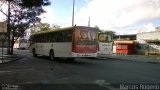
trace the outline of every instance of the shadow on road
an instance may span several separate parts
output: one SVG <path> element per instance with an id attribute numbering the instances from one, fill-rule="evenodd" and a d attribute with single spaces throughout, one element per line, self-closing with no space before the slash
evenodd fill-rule
<path id="1" fill-rule="evenodd" d="M 69 64 L 78 65 L 87 65 L 92 64 L 94 63 L 90 63 L 87 61 L 82 60 L 86 58 L 78 58 L 74 60 L 67 60 L 67 58 L 57 58 L 52 62 L 61 63 Z M 37 58 L 38 58 L 51 61 L 49 57 L 47 56 L 37 56 Z"/>

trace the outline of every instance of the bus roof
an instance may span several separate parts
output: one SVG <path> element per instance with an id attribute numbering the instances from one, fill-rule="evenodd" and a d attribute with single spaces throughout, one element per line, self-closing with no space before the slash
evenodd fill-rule
<path id="1" fill-rule="evenodd" d="M 33 35 L 39 35 L 47 33 L 56 32 L 66 31 L 69 30 L 73 30 L 74 27 L 85 27 L 92 28 L 94 27 L 82 26 L 73 26 L 69 27 L 63 28 L 54 29 L 50 30 L 42 31 L 32 34 Z"/>
<path id="2" fill-rule="evenodd" d="M 31 35 L 38 35 L 48 33 L 54 32 L 58 32 L 61 31 L 59 32 L 69 30 L 73 28 L 74 27 L 68 27 L 64 28 L 61 28 L 49 30 L 37 32 Z"/>

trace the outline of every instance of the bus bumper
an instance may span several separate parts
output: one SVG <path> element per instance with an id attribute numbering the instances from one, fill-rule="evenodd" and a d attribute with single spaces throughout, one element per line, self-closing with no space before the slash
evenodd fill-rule
<path id="1" fill-rule="evenodd" d="M 80 53 L 72 53 L 72 56 L 75 57 L 97 57 L 97 53 L 82 53 L 84 54 Z"/>

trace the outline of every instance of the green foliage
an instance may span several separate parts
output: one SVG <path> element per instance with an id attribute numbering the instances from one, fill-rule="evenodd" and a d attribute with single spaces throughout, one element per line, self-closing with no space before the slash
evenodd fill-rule
<path id="1" fill-rule="evenodd" d="M 31 29 L 31 33 L 34 33 L 48 30 L 54 30 L 60 28 L 60 26 L 55 24 L 49 25 L 51 24 L 45 23 L 35 23 L 37 24 L 32 25 Z"/>
<path id="2" fill-rule="evenodd" d="M 41 20 L 38 16 L 42 13 L 46 12 L 43 10 L 42 6 L 50 5 L 50 1 L 48 0 L 1 0 L 0 3 L 8 4 L 9 1 L 10 3 L 10 15 L 8 16 L 8 14 L 4 12 L 6 12 L 7 11 L 3 11 L 1 8 L 0 11 L 7 17 L 10 17 L 10 25 L 9 25 L 11 30 L 10 30 L 13 37 L 22 37 L 24 33 L 24 31 L 30 27 L 32 25 L 37 22 L 40 22 Z"/>
<path id="3" fill-rule="evenodd" d="M 21 0 L 21 1 L 20 5 L 26 7 L 37 7 L 49 5 L 51 4 L 49 0 Z"/>
<path id="4" fill-rule="evenodd" d="M 7 4 L 5 5 L 10 5 L 9 14 L 4 11 L 2 10 L 4 9 L 0 9 L 0 13 L 1 12 L 8 17 L 6 21 L 10 22 L 9 23 L 8 28 L 10 32 L 10 35 L 8 33 L 8 36 L 12 36 L 11 39 L 11 46 L 13 50 L 14 41 L 15 41 L 14 39 L 19 37 L 23 37 L 25 30 L 27 29 L 32 25 L 37 22 L 39 22 L 42 20 L 38 17 L 40 14 L 45 12 L 43 8 L 42 7 L 42 6 L 49 5 L 50 5 L 50 4 L 49 0 L 0 0 L 0 5 Z M 10 4 L 7 3 L 10 2 Z M 11 52 L 13 53 L 12 50 Z"/>
<path id="5" fill-rule="evenodd" d="M 37 16 L 44 12 L 45 11 L 41 8 L 39 7 L 29 8 L 25 8 L 25 9 L 18 7 L 20 8 L 13 8 L 11 9 L 15 12 L 11 12 L 10 21 L 10 26 L 12 30 L 14 35 L 12 36 L 21 37 L 22 37 L 24 33 L 24 31 L 30 27 L 30 25 L 36 22 L 40 22 L 41 19 Z"/>
<path id="6" fill-rule="evenodd" d="M 42 23 L 40 27 L 40 28 L 41 31 L 45 31 L 50 29 L 50 25 L 47 23 Z"/>
<path id="7" fill-rule="evenodd" d="M 51 29 L 58 29 L 62 26 L 60 26 L 56 24 L 52 24 L 51 27 Z"/>

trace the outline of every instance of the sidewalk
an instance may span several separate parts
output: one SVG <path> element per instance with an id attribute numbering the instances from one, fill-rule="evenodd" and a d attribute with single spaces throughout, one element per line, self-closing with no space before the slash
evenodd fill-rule
<path id="1" fill-rule="evenodd" d="M 15 55 L 3 55 L 3 59 L 2 56 L 1 51 L 0 53 L 0 64 L 9 62 L 21 59 L 22 57 L 18 55 L 14 54 Z"/>
<path id="2" fill-rule="evenodd" d="M 2 56 L 2 48 L 0 48 L 0 64 L 5 63 L 7 63 L 13 61 L 18 60 L 22 58 L 22 56 L 15 54 L 11 55 L 7 55 L 7 48 L 3 48 L 3 59 Z"/>
<path id="3" fill-rule="evenodd" d="M 155 63 L 160 63 L 160 56 L 155 56 L 151 55 L 153 56 L 139 55 L 122 55 L 110 54 L 112 55 L 108 55 L 105 57 L 99 57 L 102 59 L 106 59 L 106 58 L 120 60 L 124 60 L 135 61 L 142 62 Z"/>

